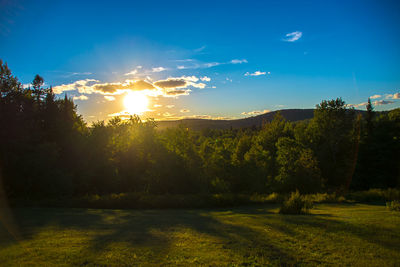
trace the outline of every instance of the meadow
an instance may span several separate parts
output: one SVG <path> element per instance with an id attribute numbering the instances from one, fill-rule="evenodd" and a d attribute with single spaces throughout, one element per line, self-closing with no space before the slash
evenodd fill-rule
<path id="1" fill-rule="evenodd" d="M 140 265 L 151 266 L 180 265 L 227 266 L 308 265 L 395 266 L 400 265 L 400 213 L 389 210 L 382 204 L 341 203 L 343 204 L 317 204 L 309 215 L 282 215 L 278 213 L 279 205 L 270 204 L 214 209 L 125 210 L 105 209 L 41 208 L 26 207 L 13 209 L 16 230 L 11 234 L 2 224 L 0 228 L 0 266 L 124 266 Z"/>

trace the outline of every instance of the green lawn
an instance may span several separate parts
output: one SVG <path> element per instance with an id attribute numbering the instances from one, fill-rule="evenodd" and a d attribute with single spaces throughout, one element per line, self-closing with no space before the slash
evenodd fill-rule
<path id="1" fill-rule="evenodd" d="M 12 236 L 2 223 L 0 227 L 0 265 L 7 266 L 18 265 L 71 265 L 76 266 L 93 265 L 98 266 L 149 265 L 206 265 L 250 266 L 281 265 L 342 265 L 375 266 L 400 266 L 400 213 L 388 211 L 383 205 L 347 204 L 327 204 L 316 206 L 311 215 L 279 215 L 277 205 L 207 210 L 114 210 L 23 208 L 14 210 L 14 220 L 19 229 Z"/>

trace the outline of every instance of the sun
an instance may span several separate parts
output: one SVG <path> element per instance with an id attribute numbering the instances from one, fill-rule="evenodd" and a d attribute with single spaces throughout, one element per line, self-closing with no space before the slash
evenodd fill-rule
<path id="1" fill-rule="evenodd" d="M 128 92 L 124 99 L 124 105 L 127 111 L 131 114 L 141 114 L 148 110 L 148 106 L 149 102 L 147 96 L 139 92 Z"/>

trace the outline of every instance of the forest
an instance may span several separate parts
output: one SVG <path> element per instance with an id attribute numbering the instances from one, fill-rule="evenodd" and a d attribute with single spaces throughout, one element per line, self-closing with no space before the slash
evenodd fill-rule
<path id="1" fill-rule="evenodd" d="M 261 128 L 256 127 L 239 129 L 194 131 L 183 125 L 158 131 L 157 121 L 149 119 L 143 122 L 138 115 L 125 120 L 115 116 L 107 122 L 99 121 L 89 126 L 77 112 L 77 107 L 69 97 L 57 98 L 50 87 L 44 88 L 44 79 L 36 74 L 30 88 L 24 88 L 5 63 L 0 60 L 0 169 L 3 187 L 8 198 L 42 198 L 58 196 L 70 197 L 91 194 L 105 194 L 129 192 L 138 192 L 156 195 L 169 194 L 208 194 L 223 193 L 242 194 L 265 193 L 289 193 L 297 190 L 301 193 L 335 192 L 341 194 L 354 190 L 366 190 L 372 188 L 395 188 L 400 186 L 400 109 L 376 113 L 370 101 L 362 114 L 351 108 L 340 98 L 323 101 L 316 106 L 313 119 L 296 122 L 287 121 L 278 113 L 271 122 L 265 122 Z"/>

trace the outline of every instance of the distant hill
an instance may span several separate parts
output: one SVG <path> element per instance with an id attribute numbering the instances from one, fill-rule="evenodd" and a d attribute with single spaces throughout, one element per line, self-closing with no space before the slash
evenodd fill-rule
<path id="1" fill-rule="evenodd" d="M 171 121 L 158 121 L 157 123 L 159 129 L 163 129 L 168 128 L 175 127 L 183 123 L 187 127 L 194 130 L 200 130 L 208 128 L 211 129 L 219 129 L 242 128 L 246 128 L 256 126 L 261 126 L 264 122 L 268 121 L 272 121 L 273 118 L 278 111 L 274 111 L 267 113 L 242 119 L 230 120 L 221 120 L 199 119 L 186 119 Z M 284 118 L 289 121 L 299 121 L 313 118 L 314 109 L 285 109 L 280 111 Z"/>

